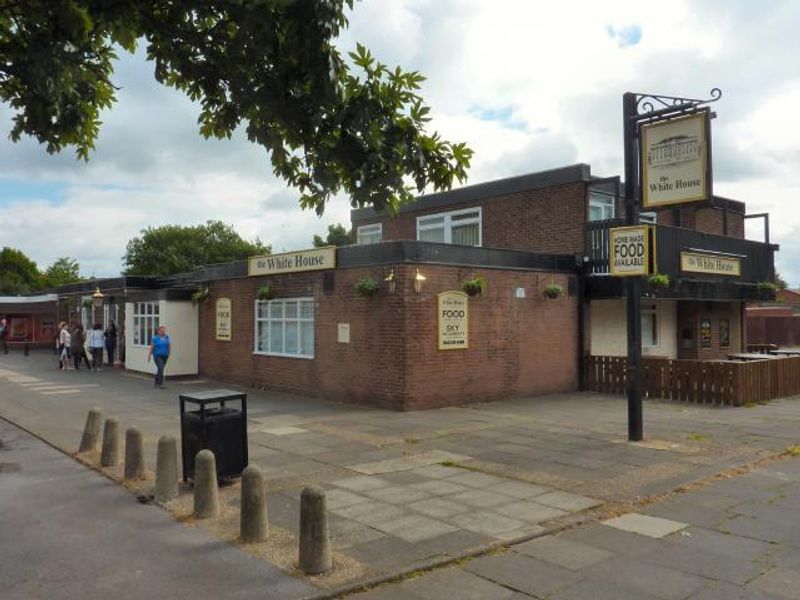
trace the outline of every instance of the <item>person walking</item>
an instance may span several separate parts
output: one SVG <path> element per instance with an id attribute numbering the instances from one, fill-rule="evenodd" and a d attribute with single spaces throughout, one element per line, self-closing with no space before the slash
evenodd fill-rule
<path id="1" fill-rule="evenodd" d="M 70 364 L 71 344 L 71 335 L 69 332 L 68 324 L 65 322 L 60 322 L 60 332 L 58 337 L 59 359 L 59 368 L 66 371 L 71 370 Z"/>
<path id="2" fill-rule="evenodd" d="M 113 368 L 117 341 L 117 328 L 114 320 L 110 320 L 109 324 L 104 333 L 105 339 L 105 344 L 108 366 Z"/>
<path id="3" fill-rule="evenodd" d="M 95 323 L 92 330 L 89 335 L 88 344 L 92 358 L 92 363 L 91 368 L 96 371 L 102 371 L 104 341 L 104 334 L 102 326 L 100 323 Z"/>
<path id="4" fill-rule="evenodd" d="M 80 371 L 80 366 L 82 362 L 86 363 L 87 368 L 91 370 L 91 366 L 85 350 L 86 335 L 82 324 L 78 323 L 74 327 L 71 338 L 71 351 L 73 356 L 75 369 Z"/>
<path id="5" fill-rule="evenodd" d="M 157 330 L 151 341 L 151 344 L 149 348 L 147 361 L 149 363 L 152 356 L 156 366 L 156 371 L 154 385 L 162 389 L 166 387 L 164 384 L 164 374 L 165 366 L 172 350 L 170 337 L 166 333 L 166 326 L 160 325 Z"/>

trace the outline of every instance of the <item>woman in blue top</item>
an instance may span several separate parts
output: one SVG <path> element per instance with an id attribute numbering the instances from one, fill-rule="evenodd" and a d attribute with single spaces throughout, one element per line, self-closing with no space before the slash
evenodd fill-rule
<path id="1" fill-rule="evenodd" d="M 165 388 L 164 381 L 164 370 L 171 351 L 171 342 L 170 338 L 166 333 L 166 327 L 162 325 L 158 327 L 156 334 L 152 338 L 148 353 L 148 364 L 152 356 L 157 368 L 154 385 L 160 388 Z"/>

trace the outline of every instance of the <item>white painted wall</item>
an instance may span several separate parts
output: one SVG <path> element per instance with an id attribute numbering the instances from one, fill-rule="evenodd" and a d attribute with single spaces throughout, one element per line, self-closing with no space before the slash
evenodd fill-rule
<path id="1" fill-rule="evenodd" d="M 194 375 L 198 373 L 198 308 L 188 301 L 167 301 L 161 300 L 159 304 L 160 324 L 166 326 L 167 332 L 171 339 L 171 353 L 165 371 L 166 376 L 187 375 Z M 125 337 L 126 351 L 125 369 L 154 374 L 156 369 L 153 361 L 147 362 L 148 346 L 133 346 L 133 303 L 127 303 L 125 313 L 125 329 L 127 333 Z"/>
<path id="2" fill-rule="evenodd" d="M 594 300 L 590 302 L 590 351 L 591 355 L 616 356 L 627 356 L 627 338 L 625 301 L 619 298 L 611 300 Z M 643 355 L 677 359 L 677 343 L 676 302 L 668 300 L 649 301 L 643 298 L 642 307 L 655 306 L 658 314 L 658 346 L 643 347 Z"/>

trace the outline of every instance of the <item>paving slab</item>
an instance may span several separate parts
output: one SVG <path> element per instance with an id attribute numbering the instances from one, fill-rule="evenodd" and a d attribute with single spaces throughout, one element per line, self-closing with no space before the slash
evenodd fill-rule
<path id="1" fill-rule="evenodd" d="M 406 507 L 414 511 L 431 517 L 438 518 L 450 517 L 470 511 L 473 509 L 466 505 L 459 504 L 451 500 L 446 500 L 434 497 L 410 503 Z"/>
<path id="2" fill-rule="evenodd" d="M 597 499 L 566 492 L 555 490 L 536 496 L 536 502 L 569 512 L 581 511 L 601 505 L 603 502 Z"/>
<path id="3" fill-rule="evenodd" d="M 402 583 L 398 588 L 403 591 L 426 600 L 441 600 L 445 598 L 456 598 L 460 600 L 510 600 L 515 592 L 505 587 L 498 585 L 465 570 L 457 569 L 452 569 L 437 571 L 422 578 L 417 578 Z"/>
<path id="4" fill-rule="evenodd" d="M 748 583 L 746 587 L 750 592 L 761 592 L 773 595 L 777 598 L 784 598 L 788 600 L 796 600 L 800 599 L 800 572 L 794 570 L 783 568 L 775 568 Z"/>
<path id="5" fill-rule="evenodd" d="M 577 571 L 607 560 L 616 556 L 611 552 L 596 548 L 592 546 L 576 542 L 557 536 L 546 536 L 511 547 L 514 551 L 570 570 Z"/>
<path id="6" fill-rule="evenodd" d="M 528 500 L 529 501 L 519 501 L 495 507 L 493 510 L 497 513 L 527 522 L 538 523 L 561 517 L 569 514 L 568 512 L 540 504 L 536 502 Z"/>
<path id="7" fill-rule="evenodd" d="M 602 523 L 604 525 L 644 536 L 655 538 L 662 538 L 682 529 L 686 528 L 688 524 L 638 513 L 629 513 L 618 517 L 607 520 Z"/>
<path id="8" fill-rule="evenodd" d="M 463 529 L 483 534 L 489 536 L 497 536 L 505 532 L 522 530 L 526 526 L 525 522 L 517 519 L 491 512 L 483 511 L 478 512 L 471 512 L 453 516 L 447 519 L 447 522 L 453 523 Z"/>
<path id="9" fill-rule="evenodd" d="M 413 543 L 433 538 L 448 533 L 455 532 L 457 528 L 440 521 L 427 517 L 419 515 L 406 515 L 392 519 L 387 519 L 381 522 L 373 525 L 376 529 L 393 535 L 405 541 Z"/>
<path id="10" fill-rule="evenodd" d="M 572 583 L 582 578 L 579 574 L 572 571 L 515 553 L 484 557 L 468 562 L 463 568 L 470 572 L 511 589 L 531 595 L 538 598 L 543 598 Z"/>

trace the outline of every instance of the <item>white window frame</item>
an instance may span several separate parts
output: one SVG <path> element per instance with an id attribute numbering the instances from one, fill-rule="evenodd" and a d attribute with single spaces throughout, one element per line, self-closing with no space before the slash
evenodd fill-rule
<path id="1" fill-rule="evenodd" d="M 361 245 L 381 242 L 383 240 L 382 235 L 382 223 L 375 223 L 373 224 L 365 225 L 357 227 L 357 244 Z M 367 242 L 362 240 L 362 236 L 377 234 L 378 234 L 378 240 Z"/>
<path id="2" fill-rule="evenodd" d="M 651 307 L 641 307 L 641 317 L 648 315 L 652 315 L 653 319 L 653 331 L 655 335 L 654 343 L 651 344 L 646 342 L 644 332 L 644 325 L 642 328 L 642 348 L 654 348 L 660 346 L 660 322 L 658 309 L 655 305 Z"/>
<path id="3" fill-rule="evenodd" d="M 444 228 L 444 243 L 452 244 L 452 232 L 453 224 L 452 217 L 459 215 L 471 213 L 477 213 L 476 218 L 457 221 L 457 226 L 474 224 L 478 224 L 478 243 L 475 247 L 482 247 L 482 207 L 474 207 L 470 208 L 440 213 L 436 213 L 423 215 L 416 218 L 417 240 L 420 241 L 420 232 L 439 229 L 440 227 Z M 434 218 L 443 218 L 443 225 L 425 225 L 424 220 Z"/>
<path id="4" fill-rule="evenodd" d="M 609 194 L 597 191 L 589 191 L 589 207 L 587 215 L 587 221 L 591 222 L 607 220 L 615 218 L 616 214 L 616 199 L 613 194 Z M 605 216 L 601 219 L 590 219 L 591 207 L 600 207 L 605 214 L 606 209 L 610 207 L 611 211 L 610 216 Z"/>
<path id="5" fill-rule="evenodd" d="M 149 347 L 152 339 L 160 324 L 160 305 L 159 301 L 152 301 L 148 302 L 133 302 L 133 319 L 132 317 L 133 330 L 131 337 L 132 346 L 137 347 Z M 145 340 L 136 340 L 142 321 L 144 324 Z M 152 311 L 147 311 L 148 306 L 152 307 Z"/>
<path id="6" fill-rule="evenodd" d="M 254 304 L 254 342 L 253 353 L 258 355 L 275 356 L 290 358 L 314 359 L 314 353 L 316 349 L 316 332 L 315 321 L 316 309 L 314 297 L 299 297 L 297 298 L 283 298 L 271 300 L 256 300 Z M 266 305 L 267 309 L 267 315 L 269 315 L 269 305 L 276 303 L 286 304 L 292 302 L 297 302 L 297 318 L 290 319 L 297 322 L 298 334 L 297 338 L 299 350 L 302 338 L 300 327 L 300 323 L 307 322 L 311 322 L 313 327 L 314 335 L 314 349 L 311 354 L 299 354 L 272 352 L 268 350 L 259 350 L 258 346 L 259 342 L 259 323 L 268 323 L 272 321 L 284 323 L 282 330 L 283 342 L 282 346 L 285 350 L 286 345 L 285 324 L 287 320 L 284 316 L 279 319 L 275 318 L 258 316 L 258 310 L 260 305 Z M 300 318 L 300 304 L 303 302 L 311 302 L 314 311 L 311 318 Z M 267 337 L 266 347 L 270 348 L 269 330 L 267 326 Z M 285 308 L 283 313 L 285 316 Z"/>
<path id="7" fill-rule="evenodd" d="M 644 212 L 639 212 L 639 222 L 646 224 L 657 224 L 657 212 L 653 211 L 648 211 Z"/>

